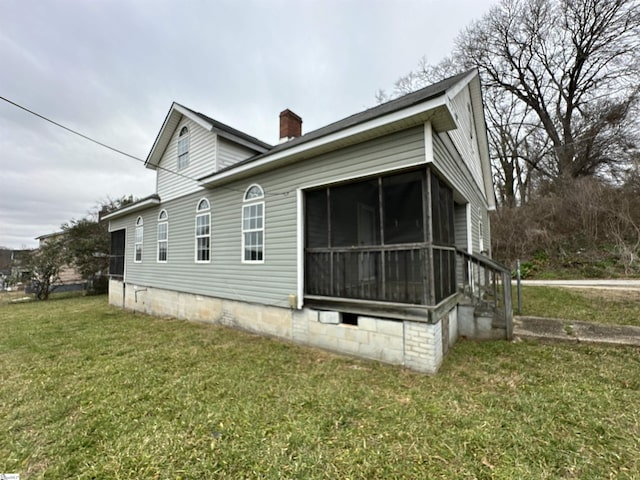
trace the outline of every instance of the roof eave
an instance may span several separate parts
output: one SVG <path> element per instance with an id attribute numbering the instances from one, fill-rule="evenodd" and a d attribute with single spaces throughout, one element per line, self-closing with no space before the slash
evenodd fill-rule
<path id="1" fill-rule="evenodd" d="M 103 216 L 101 220 L 112 220 L 118 218 L 143 210 L 152 206 L 160 205 L 160 197 L 155 194 L 151 196 L 112 212 Z"/>
<path id="2" fill-rule="evenodd" d="M 224 171 L 201 178 L 199 183 L 206 187 L 211 187 L 263 171 L 268 170 L 318 154 L 344 147 L 357 142 L 364 138 L 373 138 L 416 125 L 423 124 L 438 113 L 444 114 L 438 120 L 437 130 L 444 131 L 455 127 L 455 122 L 452 114 L 445 101 L 444 91 L 442 94 L 410 107 L 384 115 L 295 146 L 291 148 L 269 154 L 253 162 L 237 166 Z"/>

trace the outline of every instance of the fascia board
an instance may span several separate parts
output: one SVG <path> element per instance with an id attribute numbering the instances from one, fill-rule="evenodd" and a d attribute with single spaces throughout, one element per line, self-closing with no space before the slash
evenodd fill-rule
<path id="1" fill-rule="evenodd" d="M 306 151 L 330 144 L 362 133 L 413 117 L 445 105 L 450 115 L 450 110 L 446 104 L 445 96 L 442 95 L 427 101 L 368 121 L 296 146 L 244 165 L 239 166 L 218 174 L 214 174 L 199 181 L 202 186 L 212 186 L 218 183 L 223 182 L 239 174 L 271 164 L 276 164 L 281 160 L 300 154 Z"/>
<path id="2" fill-rule="evenodd" d="M 145 167 L 152 169 L 156 169 L 173 133 L 168 127 L 172 120 L 177 115 L 185 116 L 200 126 L 208 131 L 212 131 L 213 126 L 181 105 L 174 101 L 167 115 L 145 162 Z"/>
<path id="3" fill-rule="evenodd" d="M 212 131 L 213 125 L 195 114 L 181 105 L 176 103 L 175 102 L 173 108 L 184 116 L 185 116 L 203 128 L 209 131 Z"/>
<path id="4" fill-rule="evenodd" d="M 265 148 L 248 141 L 230 133 L 219 128 L 212 127 L 212 131 L 218 135 L 230 141 L 250 149 L 257 152 L 263 153 L 269 150 Z"/>
<path id="5" fill-rule="evenodd" d="M 472 71 L 466 76 L 451 87 L 446 91 L 447 97 L 451 99 L 455 98 L 469 83 L 471 83 L 474 77 L 478 77 L 477 71 Z"/>
<path id="6" fill-rule="evenodd" d="M 483 177 L 484 184 L 489 210 L 496 210 L 495 191 L 491 169 L 491 165 L 486 120 L 484 112 L 484 105 L 481 87 L 480 78 L 477 74 L 476 77 L 470 82 L 469 86 L 472 93 L 471 97 L 474 102 L 473 115 L 474 113 L 474 123 L 476 127 L 476 138 L 478 139 Z"/>
<path id="7" fill-rule="evenodd" d="M 117 218 L 139 211 L 143 210 L 151 206 L 159 205 L 161 201 L 157 198 L 152 198 L 124 207 L 123 208 L 108 214 L 101 218 L 104 220 L 108 220 Z"/>

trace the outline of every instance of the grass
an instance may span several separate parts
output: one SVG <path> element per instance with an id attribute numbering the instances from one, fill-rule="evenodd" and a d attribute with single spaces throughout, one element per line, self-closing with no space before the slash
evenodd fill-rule
<path id="1" fill-rule="evenodd" d="M 46 303 L 0 304 L 0 432 L 0 472 L 21 472 L 21 478 L 199 479 L 206 478 L 308 478 L 312 479 L 431 478 L 490 479 L 535 478 L 640 478 L 640 352 L 636 349 L 573 345 L 546 345 L 529 342 L 458 342 L 437 376 L 427 376 L 378 363 L 355 360 L 215 326 L 132 314 L 107 306 L 105 297 L 54 299 Z"/>
<path id="2" fill-rule="evenodd" d="M 640 326 L 640 291 L 627 291 L 598 289 L 582 289 L 536 286 L 522 286 L 522 315 L 585 321 L 609 324 Z M 513 293 L 514 313 L 517 309 L 517 293 L 514 286 Z"/>

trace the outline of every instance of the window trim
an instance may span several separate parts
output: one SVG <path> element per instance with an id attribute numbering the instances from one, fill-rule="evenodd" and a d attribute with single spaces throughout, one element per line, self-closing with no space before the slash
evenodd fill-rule
<path id="1" fill-rule="evenodd" d="M 245 191 L 243 198 L 243 203 L 241 209 L 241 263 L 246 264 L 264 264 L 266 256 L 266 230 L 265 226 L 266 220 L 266 210 L 264 190 L 259 184 L 251 184 Z M 255 260 L 247 259 L 245 255 L 245 243 L 246 233 L 252 233 L 254 232 L 261 232 L 262 236 L 261 259 Z M 262 207 L 262 227 L 254 229 L 245 229 L 244 225 L 245 221 L 245 208 L 259 205 Z M 260 191 L 260 195 L 249 199 L 247 197 L 249 193 L 256 186 Z"/>
<path id="2" fill-rule="evenodd" d="M 166 210 L 162 209 L 158 215 L 157 236 L 157 252 L 156 259 L 157 263 L 168 263 L 168 246 L 169 242 L 168 219 L 168 214 Z M 163 260 L 160 259 L 160 247 L 161 243 L 165 243 L 165 259 Z M 163 239 L 160 238 L 160 230 L 161 226 L 165 226 L 165 238 Z"/>
<path id="3" fill-rule="evenodd" d="M 210 203 L 207 198 L 201 198 L 196 205 L 196 212 L 194 230 L 194 262 L 198 264 L 206 264 L 211 263 L 211 220 Z M 201 238 L 209 238 L 208 247 L 208 259 L 204 260 L 198 259 L 198 240 Z M 207 216 L 208 234 L 204 235 L 198 235 L 198 218 Z M 206 202 L 206 207 L 200 205 Z"/>
<path id="4" fill-rule="evenodd" d="M 189 155 L 190 147 L 190 133 L 189 128 L 185 125 L 183 125 L 180 130 L 177 141 L 176 145 L 177 161 L 177 170 L 183 170 L 189 166 L 190 159 Z M 181 147 L 183 149 L 186 144 L 186 149 L 181 154 Z M 181 162 L 181 159 L 184 159 L 184 162 Z"/>
<path id="5" fill-rule="evenodd" d="M 142 216 L 138 216 L 135 223 L 134 249 L 134 263 L 142 263 L 143 257 L 144 231 L 144 222 Z M 140 258 L 138 258 L 138 246 L 140 247 L 139 251 L 140 255 Z M 139 238 L 139 242 L 138 239 L 138 233 L 140 233 Z"/>

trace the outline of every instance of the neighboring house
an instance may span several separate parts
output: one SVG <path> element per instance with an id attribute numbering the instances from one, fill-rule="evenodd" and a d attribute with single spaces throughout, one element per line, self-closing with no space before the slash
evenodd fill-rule
<path id="1" fill-rule="evenodd" d="M 157 193 L 105 216 L 112 236 L 110 303 L 138 311 L 230 325 L 268 335 L 428 372 L 437 371 L 448 348 L 462 335 L 469 337 L 510 337 L 510 289 L 501 290 L 500 282 L 509 273 L 479 253 L 490 253 L 489 211 L 495 208 L 479 74 L 469 71 L 301 136 L 302 119 L 287 109 L 280 114 L 280 143 L 274 147 L 175 102 L 171 107 L 145 163 L 157 173 Z"/>
<path id="2" fill-rule="evenodd" d="M 21 289 L 29 281 L 30 271 L 26 264 L 25 257 L 30 254 L 32 250 L 25 249 L 17 250 L 8 249 L 4 248 L 0 248 L 0 291 L 15 288 Z"/>
<path id="3" fill-rule="evenodd" d="M 58 280 L 51 286 L 55 288 L 56 292 L 83 290 L 86 288 L 86 281 L 73 265 L 65 264 L 59 269 Z M 65 234 L 64 232 L 60 231 L 36 237 L 39 242 L 39 247 L 41 247 L 50 241 L 61 239 Z"/>

